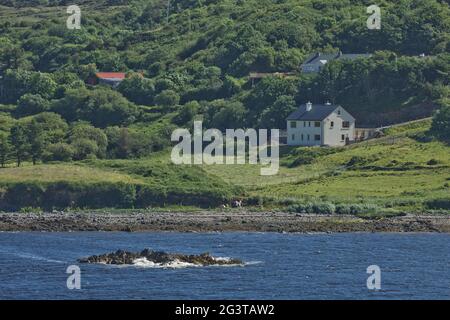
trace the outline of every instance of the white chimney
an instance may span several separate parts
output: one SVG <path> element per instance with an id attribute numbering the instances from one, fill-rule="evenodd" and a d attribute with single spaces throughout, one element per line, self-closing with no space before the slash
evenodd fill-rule
<path id="1" fill-rule="evenodd" d="M 307 103 L 306 104 L 306 111 L 308 112 L 312 110 L 312 104 L 313 103 L 309 102 Z"/>

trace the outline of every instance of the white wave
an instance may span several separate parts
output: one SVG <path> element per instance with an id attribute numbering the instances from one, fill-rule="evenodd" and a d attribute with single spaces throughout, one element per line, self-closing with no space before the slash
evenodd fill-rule
<path id="1" fill-rule="evenodd" d="M 246 265 L 254 265 L 261 264 L 264 262 L 262 261 L 250 261 L 248 262 L 243 263 Z"/>
<path id="2" fill-rule="evenodd" d="M 155 263 L 146 259 L 145 257 L 141 258 L 133 260 L 133 266 L 137 267 L 146 268 L 168 268 L 175 269 L 179 268 L 200 267 L 204 267 L 201 265 L 191 263 L 183 262 L 177 259 L 168 263 L 163 264 L 161 263 Z M 220 265 L 222 264 L 211 265 L 211 267 L 229 267 L 244 266 L 248 264 L 246 263 L 242 264 L 234 264 Z M 218 262 L 223 262 L 232 260 L 228 257 L 217 257 L 213 259 Z"/>
<path id="3" fill-rule="evenodd" d="M 177 268 L 197 267 L 201 266 L 195 264 L 183 262 L 179 260 L 175 259 L 175 260 L 168 263 L 155 263 L 151 261 L 147 260 L 144 256 L 144 258 L 139 258 L 134 260 L 133 262 L 133 266 L 144 268 L 172 268 L 176 269 Z"/>

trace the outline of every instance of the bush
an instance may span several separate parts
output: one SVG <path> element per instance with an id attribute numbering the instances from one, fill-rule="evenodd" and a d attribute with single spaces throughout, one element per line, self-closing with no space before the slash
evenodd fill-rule
<path id="1" fill-rule="evenodd" d="M 327 214 L 334 214 L 336 209 L 334 205 L 334 204 L 326 202 L 322 203 L 310 203 L 298 204 L 292 205 L 288 207 L 288 211 L 292 212 L 301 213 L 306 213 Z"/>
<path id="2" fill-rule="evenodd" d="M 352 215 L 365 213 L 374 212 L 380 209 L 377 205 L 373 204 L 340 204 L 336 206 L 336 213 L 339 214 L 350 214 Z"/>
<path id="3" fill-rule="evenodd" d="M 19 99 L 17 107 L 15 111 L 18 117 L 22 117 L 26 116 L 33 115 L 49 110 L 50 106 L 49 101 L 43 98 L 38 94 L 35 95 L 31 94 L 25 94 Z"/>
<path id="4" fill-rule="evenodd" d="M 3 197 L 0 197 L 0 208 L 5 208 L 9 210 L 25 210 L 22 208 L 42 208 L 49 210 L 56 208 L 62 209 L 71 207 L 90 208 L 102 208 L 107 207 L 128 208 L 132 208 L 136 201 L 136 185 L 121 183 L 104 183 L 90 184 L 63 182 L 47 184 L 30 183 L 20 183 L 6 186 L 6 192 Z"/>
<path id="5" fill-rule="evenodd" d="M 435 114 L 433 118 L 432 126 L 430 130 L 433 135 L 442 140 L 449 142 L 450 140 L 450 101 L 446 100 L 441 102 L 441 107 Z"/>
<path id="6" fill-rule="evenodd" d="M 16 210 L 23 207 L 41 207 L 42 202 L 45 190 L 42 185 L 35 183 L 15 183 L 17 184 L 7 185 L 6 188 L 6 192 L 3 198 L 2 203 L 0 203 L 0 207 L 12 208 Z"/>
<path id="7" fill-rule="evenodd" d="M 425 204 L 429 209 L 443 209 L 450 210 L 450 199 L 434 199 L 432 200 L 426 201 Z"/>
<path id="8" fill-rule="evenodd" d="M 333 203 L 320 203 L 318 204 L 313 205 L 313 209 L 314 213 L 323 214 L 334 214 L 336 209 Z"/>
<path id="9" fill-rule="evenodd" d="M 171 90 L 165 90 L 158 94 L 155 98 L 155 103 L 160 106 L 167 107 L 173 106 L 178 104 L 180 101 L 180 97 L 175 91 Z"/>
<path id="10" fill-rule="evenodd" d="M 73 147 L 65 143 L 55 143 L 57 144 L 52 144 L 48 146 L 44 152 L 43 157 L 44 162 L 53 161 L 68 161 L 72 160 L 73 154 L 74 156 L 75 151 Z"/>

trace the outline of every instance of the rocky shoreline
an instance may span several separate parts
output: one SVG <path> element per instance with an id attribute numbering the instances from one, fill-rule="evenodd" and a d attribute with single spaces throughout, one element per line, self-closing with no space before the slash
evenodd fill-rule
<path id="1" fill-rule="evenodd" d="M 220 212 L 212 211 L 184 212 L 138 212 L 116 213 L 101 212 L 67 213 L 63 212 L 43 213 L 0 213 L 0 231 L 44 231 L 48 232 L 79 231 L 112 231 L 145 232 L 165 231 L 180 232 L 231 232 L 235 231 L 254 232 L 297 232 L 301 233 L 318 232 L 437 232 L 450 233 L 450 216 L 440 215 L 412 215 L 374 220 L 361 219 L 353 216 L 333 215 L 299 214 L 280 212 L 256 212 L 242 210 Z"/>

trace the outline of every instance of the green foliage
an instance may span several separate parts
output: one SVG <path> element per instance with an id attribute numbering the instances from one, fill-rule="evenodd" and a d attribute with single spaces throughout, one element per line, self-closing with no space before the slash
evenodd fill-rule
<path id="1" fill-rule="evenodd" d="M 1 132 L 0 130 L 0 166 L 3 167 L 4 167 L 6 163 L 9 159 L 11 151 L 11 146 L 10 144 L 8 135 L 4 132 Z"/>
<path id="2" fill-rule="evenodd" d="M 108 144 L 107 136 L 102 130 L 94 127 L 88 124 L 80 123 L 73 126 L 70 131 L 69 136 L 69 140 L 71 144 L 74 149 L 74 160 L 82 160 L 92 156 L 101 158 L 105 157 Z"/>
<path id="3" fill-rule="evenodd" d="M 72 90 L 68 90 L 65 97 L 56 102 L 54 107 L 54 111 L 62 115 L 68 121 L 84 120 L 89 122 L 98 127 L 104 127 L 111 125 L 129 124 L 134 121 L 138 113 L 137 107 L 124 98 L 121 94 L 108 88 L 104 87 L 93 90 L 82 89 Z"/>
<path id="4" fill-rule="evenodd" d="M 177 124 L 178 125 L 182 125 L 186 124 L 190 122 L 194 119 L 194 116 L 198 114 L 200 107 L 199 103 L 196 101 L 192 101 L 190 102 L 185 104 L 181 109 L 176 117 L 175 116 L 173 122 Z"/>
<path id="5" fill-rule="evenodd" d="M 441 209 L 450 210 L 450 198 L 445 198 L 447 199 L 434 199 L 426 202 L 426 206 L 431 209 Z"/>
<path id="6" fill-rule="evenodd" d="M 381 210 L 381 208 L 375 204 L 340 204 L 336 206 L 336 213 L 341 214 L 353 215 L 360 214 L 365 214 L 373 212 L 376 212 Z"/>
<path id="7" fill-rule="evenodd" d="M 240 102 L 228 102 L 224 100 L 217 100 L 212 102 L 207 106 L 206 115 L 206 119 L 207 126 L 211 128 L 215 128 L 221 130 L 237 128 L 242 128 L 242 124 L 244 123 L 246 111 L 244 105 Z"/>
<path id="8" fill-rule="evenodd" d="M 18 101 L 18 105 L 16 111 L 17 116 L 22 117 L 33 115 L 43 112 L 48 111 L 50 107 L 49 101 L 43 98 L 39 94 L 35 95 L 26 93 Z"/>
<path id="9" fill-rule="evenodd" d="M 155 96 L 155 103 L 160 106 L 167 107 L 169 107 L 174 106 L 178 104 L 180 100 L 180 97 L 175 91 L 171 90 L 165 90 Z"/>
<path id="10" fill-rule="evenodd" d="M 151 105 L 153 101 L 153 97 L 155 93 L 155 87 L 153 82 L 149 79 L 144 78 L 139 74 L 132 74 L 132 75 L 123 80 L 118 87 L 118 91 L 125 97 L 129 100 L 137 104 L 146 105 Z"/>
<path id="11" fill-rule="evenodd" d="M 259 127 L 268 128 L 266 129 L 277 128 L 284 128 L 286 125 L 286 120 L 289 115 L 298 108 L 297 104 L 292 96 L 280 96 L 274 103 L 262 112 L 259 121 Z"/>
<path id="12" fill-rule="evenodd" d="M 430 132 L 435 136 L 444 141 L 450 142 L 450 99 L 444 104 L 443 104 L 439 110 L 435 114 L 433 119 L 432 126 Z"/>
<path id="13" fill-rule="evenodd" d="M 69 144 L 60 142 L 61 143 L 56 143 L 48 145 L 44 151 L 43 154 L 43 160 L 47 162 L 50 161 L 65 161 L 63 162 L 71 161 L 74 156 L 75 152 L 74 148 L 70 145 Z"/>
<path id="14" fill-rule="evenodd" d="M 297 204 L 289 206 L 288 209 L 289 211 L 299 213 L 307 213 L 326 214 L 333 214 L 336 212 L 336 208 L 334 204 L 332 203 L 324 202 L 320 203 L 313 203 Z"/>
<path id="15" fill-rule="evenodd" d="M 11 142 L 14 148 L 14 152 L 17 162 L 17 166 L 20 166 L 22 162 L 29 154 L 31 146 L 28 140 L 27 133 L 27 129 L 25 124 L 19 123 L 14 125 L 11 129 Z"/>

